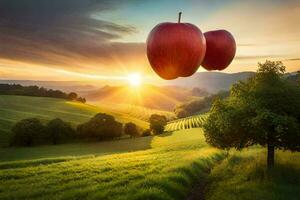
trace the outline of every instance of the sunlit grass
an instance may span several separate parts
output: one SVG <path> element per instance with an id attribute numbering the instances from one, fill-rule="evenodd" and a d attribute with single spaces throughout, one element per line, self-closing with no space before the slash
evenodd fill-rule
<path id="1" fill-rule="evenodd" d="M 209 147 L 203 140 L 201 129 L 192 129 L 187 131 L 181 131 L 154 137 L 151 141 L 140 141 L 136 139 L 132 139 L 131 145 L 134 146 L 141 142 L 145 145 L 150 145 L 148 150 L 108 155 L 104 155 L 96 157 L 62 158 L 52 158 L 56 161 L 51 162 L 52 159 L 36 161 L 27 161 L 8 163 L 5 164 L 0 171 L 0 199 L 112 199 L 183 199 L 188 193 L 192 185 L 201 178 L 205 179 L 210 168 L 219 160 L 223 159 L 225 154 L 219 150 Z M 119 145 L 117 140 L 114 145 Z M 187 133 L 190 137 L 185 137 Z M 12 169 L 4 169 L 8 167 Z"/>
<path id="2" fill-rule="evenodd" d="M 80 103 L 76 102 L 72 102 L 60 99 L 41 97 L 16 96 L 10 95 L 0 95 L 0 145 L 7 145 L 10 133 L 10 130 L 14 123 L 22 119 L 27 118 L 36 117 L 41 119 L 45 121 L 58 117 L 73 124 L 75 126 L 80 123 L 87 121 L 94 115 L 97 113 L 102 112 L 113 115 L 119 121 L 123 123 L 130 122 L 134 122 L 139 126 L 144 128 L 148 128 L 148 123 L 142 120 L 136 118 L 125 113 L 121 113 L 113 110 L 108 107 L 99 107 Z"/>
<path id="3" fill-rule="evenodd" d="M 278 151 L 276 154 L 276 161 L 275 168 L 270 171 L 266 170 L 266 150 L 258 147 L 243 151 L 241 152 L 231 151 L 230 156 L 213 170 L 210 178 L 211 184 L 212 184 L 206 198 L 210 200 L 233 200 L 237 199 L 242 200 L 262 199 L 267 200 L 296 200 L 300 199 L 300 153 L 295 153 Z"/>

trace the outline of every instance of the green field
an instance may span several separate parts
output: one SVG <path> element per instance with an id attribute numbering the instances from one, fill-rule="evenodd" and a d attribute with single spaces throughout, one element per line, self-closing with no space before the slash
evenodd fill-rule
<path id="1" fill-rule="evenodd" d="M 0 154 L 0 199 L 125 199 L 186 199 L 193 187 L 200 183 L 205 188 L 196 188 L 205 193 L 206 199 L 214 200 L 219 199 L 229 200 L 236 199 L 242 200 L 259 199 L 276 199 L 280 200 L 289 199 L 299 199 L 300 183 L 300 153 L 280 152 L 276 154 L 276 166 L 273 171 L 267 173 L 265 163 L 266 152 L 263 148 L 255 147 L 240 152 L 232 151 L 227 153 L 208 146 L 205 142 L 201 127 L 162 134 L 158 136 L 152 136 L 141 138 L 116 140 L 108 142 L 68 144 L 53 146 L 44 146 L 25 148 L 2 148 Z"/>
<path id="2" fill-rule="evenodd" d="M 205 179 L 208 175 L 209 169 L 219 160 L 225 157 L 224 153 L 208 146 L 204 141 L 201 129 L 191 129 L 187 131 L 180 131 L 170 134 L 152 137 L 147 140 L 133 139 L 128 139 L 131 143 L 123 153 L 91 157 L 98 154 L 92 150 L 85 153 L 91 156 L 74 158 L 63 158 L 59 159 L 59 157 L 48 159 L 6 162 L 1 162 L 0 179 L 0 199 L 115 199 L 181 199 L 185 197 L 194 183 L 201 178 Z M 132 151 L 136 145 L 140 145 L 150 149 L 131 152 L 125 151 Z M 119 141 L 115 141 L 112 148 L 121 145 Z M 40 157 L 45 156 L 45 151 L 41 152 L 36 149 L 41 154 Z M 80 147 L 76 150 L 82 156 Z M 67 153 L 61 152 L 61 156 L 67 156 Z M 189 137 L 184 136 L 189 133 Z M 49 146 L 47 148 L 51 149 L 53 147 Z M 5 154 L 4 150 L 1 155 Z M 21 158 L 14 158 L 17 160 Z"/>
<path id="3" fill-rule="evenodd" d="M 274 200 L 300 200 L 300 153 L 276 151 L 276 167 L 270 171 L 266 170 L 266 150 L 258 146 L 238 152 L 233 150 L 226 152 L 211 147 L 206 143 L 201 127 L 204 119 L 206 115 L 198 115 L 174 121 L 169 122 L 166 128 L 167 132 L 163 135 L 89 143 L 78 143 L 29 147 L 12 147 L 0 148 L 0 199 L 81 199 L 134 200 L 143 199 L 159 200 L 190 199 L 191 195 L 198 199 L 219 200 L 250 200 L 255 199 Z M 18 120 L 29 117 L 37 117 L 45 121 L 58 117 L 70 122 L 74 125 L 86 121 L 95 113 L 102 112 L 114 115 L 121 122 L 132 121 L 143 127 L 147 127 L 148 123 L 124 113 L 117 112 L 105 107 L 99 107 L 56 99 L 48 98 L 13 96 L 0 96 L 0 127 L 2 144 L 7 142 L 10 127 Z"/>
<path id="4" fill-rule="evenodd" d="M 98 107 L 86 104 L 68 101 L 60 99 L 41 97 L 14 96 L 4 95 L 0 95 L 0 146 L 7 145 L 11 128 L 14 123 L 20 120 L 25 118 L 36 117 L 41 119 L 45 121 L 58 117 L 66 121 L 70 122 L 74 125 L 84 122 L 88 120 L 97 113 L 102 112 L 115 116 L 117 120 L 123 123 L 128 122 L 134 122 L 139 126 L 144 128 L 148 128 L 148 123 L 142 120 L 136 118 L 124 113 L 117 112 L 112 110 L 107 107 Z"/>

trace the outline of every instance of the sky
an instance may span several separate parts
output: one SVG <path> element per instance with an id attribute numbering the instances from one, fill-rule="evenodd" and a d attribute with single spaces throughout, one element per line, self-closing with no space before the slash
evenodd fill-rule
<path id="1" fill-rule="evenodd" d="M 180 10 L 182 14 L 182 23 L 186 22 L 194 24 L 199 27 L 202 32 L 219 29 L 225 29 L 232 33 L 237 43 L 237 55 L 229 67 L 223 72 L 230 73 L 245 71 L 256 71 L 257 63 L 267 60 L 282 60 L 287 67 L 288 72 L 300 70 L 300 0 L 246 0 L 242 1 L 236 0 L 0 0 L 0 79 L 55 80 L 121 80 L 129 74 L 140 73 L 143 77 L 158 78 L 149 65 L 146 55 L 145 43 L 148 34 L 156 24 L 164 22 L 176 22 Z M 198 71 L 206 71 L 200 67 Z"/>

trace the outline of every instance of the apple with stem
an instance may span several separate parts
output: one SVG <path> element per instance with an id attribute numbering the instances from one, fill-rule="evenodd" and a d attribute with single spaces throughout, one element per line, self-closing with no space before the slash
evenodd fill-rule
<path id="1" fill-rule="evenodd" d="M 210 31 L 205 33 L 204 34 L 206 41 L 206 52 L 205 57 L 202 64 L 201 65 L 206 69 L 210 71 L 211 70 L 223 70 L 230 65 L 235 55 L 236 51 L 236 43 L 234 38 L 231 33 L 225 30 L 218 30 L 214 31 Z"/>
<path id="2" fill-rule="evenodd" d="M 204 36 L 201 31 L 198 27 L 192 24 L 188 23 L 181 23 L 181 13 L 180 11 L 177 23 L 173 23 L 169 22 L 161 23 L 155 26 L 149 34 L 147 41 L 147 56 L 150 63 L 153 69 L 161 78 L 169 80 L 174 79 L 178 77 L 186 77 L 190 76 L 195 73 L 201 64 L 204 58 L 206 50 L 206 42 Z"/>

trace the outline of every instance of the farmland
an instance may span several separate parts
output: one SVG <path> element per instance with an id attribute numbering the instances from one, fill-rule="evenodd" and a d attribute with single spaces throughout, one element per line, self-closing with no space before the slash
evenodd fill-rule
<path id="1" fill-rule="evenodd" d="M 80 123 L 84 122 L 88 120 L 97 113 L 102 112 L 113 115 L 119 121 L 123 123 L 128 122 L 134 122 L 139 126 L 144 128 L 148 128 L 148 123 L 142 120 L 136 118 L 124 113 L 120 113 L 112 110 L 106 107 L 98 107 L 86 104 L 75 102 L 68 101 L 60 99 L 41 97 L 15 96 L 0 95 L 0 146 L 7 145 L 9 138 L 10 130 L 13 124 L 18 121 L 25 118 L 37 117 L 44 121 L 50 120 L 57 117 L 62 119 L 73 124 L 74 126 Z"/>
<path id="2" fill-rule="evenodd" d="M 186 129 L 195 128 L 201 127 L 206 117 L 205 113 L 200 115 L 196 115 L 184 118 L 171 121 L 169 121 L 165 128 L 165 131 L 173 131 Z"/>

